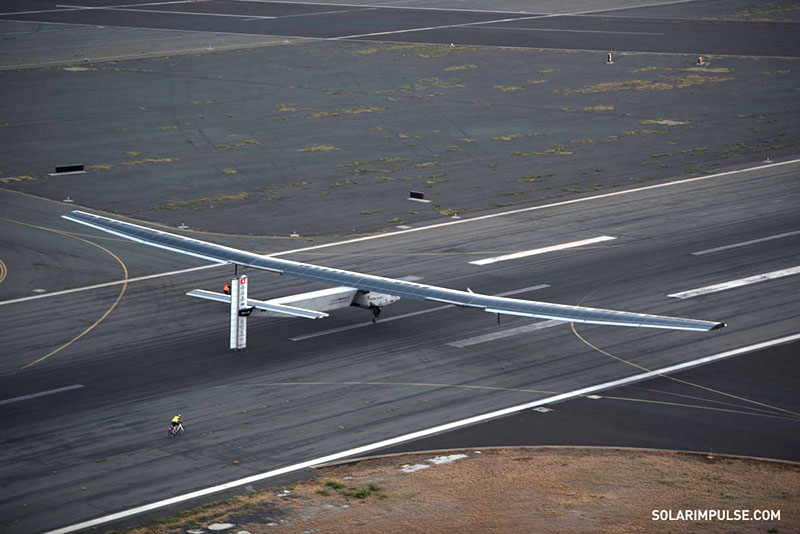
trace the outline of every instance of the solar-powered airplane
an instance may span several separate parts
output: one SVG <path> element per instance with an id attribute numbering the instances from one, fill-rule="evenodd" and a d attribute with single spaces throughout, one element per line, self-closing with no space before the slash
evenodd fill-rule
<path id="1" fill-rule="evenodd" d="M 583 323 L 698 331 L 709 331 L 725 327 L 726 323 L 583 307 L 486 295 L 388 278 L 266 256 L 161 231 L 81 211 L 74 211 L 62 216 L 68 220 L 82 224 L 144 244 L 221 263 L 230 263 L 336 286 L 330 289 L 295 295 L 264 301 L 247 298 L 247 276 L 239 276 L 231 281 L 231 295 L 196 289 L 186 294 L 200 298 L 229 303 L 231 311 L 231 349 L 244 349 L 246 341 L 246 319 L 255 310 L 266 316 L 289 316 L 317 319 L 328 317 L 327 311 L 353 306 L 369 308 L 375 321 L 382 307 L 403 298 L 449 304 L 461 307 L 478 309 L 498 315 L 502 314 Z"/>

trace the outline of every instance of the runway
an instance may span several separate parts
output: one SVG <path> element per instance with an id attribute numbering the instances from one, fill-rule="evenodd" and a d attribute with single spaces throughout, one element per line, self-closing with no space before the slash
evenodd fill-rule
<path id="1" fill-rule="evenodd" d="M 799 164 L 792 164 L 490 218 L 321 249 L 302 256 L 303 260 L 397 277 L 413 274 L 445 287 L 474 287 L 490 294 L 547 283 L 523 297 L 584 305 L 724 320 L 731 326 L 719 335 L 578 326 L 581 337 L 615 357 L 599 352 L 574 335 L 568 324 L 455 349 L 451 342 L 521 326 L 526 320 L 504 320 L 499 326 L 486 314 L 449 309 L 296 341 L 290 338 L 366 320 L 359 310 L 344 311 L 324 323 L 272 319 L 253 324 L 247 351 L 228 353 L 226 311 L 190 301 L 182 293 L 195 287 L 213 288 L 222 282 L 224 273 L 161 278 L 130 284 L 122 301 L 96 332 L 40 364 L 20 369 L 82 328 L 85 318 L 101 315 L 119 290 L 109 288 L 51 298 L 43 315 L 41 299 L 0 307 L 7 333 L 0 386 L 9 398 L 80 384 L 81 388 L 0 406 L 8 433 L 4 438 L 2 480 L 10 496 L 0 504 L 1 513 L 31 531 L 44 530 L 213 484 L 477 414 L 633 374 L 639 368 L 651 369 L 794 333 L 797 317 L 792 276 L 691 299 L 668 298 L 670 293 L 798 263 L 796 236 L 696 257 L 693 252 L 784 232 L 800 226 L 795 209 L 800 191 L 792 178 Z M 615 242 L 483 266 L 469 264 L 474 257 L 565 242 L 597 234 L 617 236 Z M 252 272 L 253 294 L 283 295 L 301 291 L 302 283 Z M 166 441 L 164 422 L 172 411 L 183 412 L 189 432 L 185 441 Z M 386 318 L 422 310 L 421 304 L 401 302 L 387 309 Z M 142 261 L 135 244 L 114 242 L 121 256 Z M 48 220 L 59 227 L 61 207 L 52 206 Z M 704 213 L 701 232 L 692 213 Z M 163 474 L 180 470 L 180 481 Z M 168 256 L 160 251 L 146 251 L 147 256 Z"/>
<path id="2" fill-rule="evenodd" d="M 798 15 L 790 3 L 778 1 L 769 22 L 742 15 L 749 3 L 669 2 L 640 7 L 631 1 L 547 2 L 498 1 L 488 13 L 481 2 L 415 1 L 389 7 L 360 2 L 93 2 L 75 4 L 5 2 L 0 25 L 10 46 L 0 54 L 4 95 L 0 181 L 0 427 L 0 531 L 44 532 L 386 440 L 750 346 L 797 335 L 800 238 L 797 97 Z M 446 447 L 580 443 L 689 448 L 797 460 L 798 390 L 792 342 L 679 373 L 678 379 L 660 378 L 530 410 L 370 452 Z M 226 245 L 316 264 L 494 295 L 727 322 L 727 329 L 706 334 L 533 321 L 405 300 L 386 308 L 375 326 L 365 310 L 345 309 L 319 321 L 253 318 L 245 352 L 228 351 L 228 308 L 184 296 L 194 288 L 219 291 L 234 269 L 140 245 L 68 222 L 59 216 L 76 207 Z M 251 296 L 264 299 L 317 290 L 320 286 L 248 269 Z M 102 525 L 111 528 L 191 507 L 197 500 Z M 177 441 L 164 436 L 169 417 L 180 412 L 188 434 Z M 86 162 L 86 174 L 49 177 L 53 164 Z M 310 476 L 300 468 L 262 485 Z M 409 190 L 424 191 L 428 204 L 407 201 Z M 700 54 L 717 54 L 704 69 L 694 64 Z M 606 51 L 630 52 L 605 65 Z"/>
<path id="3" fill-rule="evenodd" d="M 38 9 L 3 10 L 0 19 L 63 24 L 78 24 L 222 33 L 344 40 L 372 40 L 465 45 L 610 51 L 796 57 L 800 51 L 797 35 L 800 23 L 791 22 L 766 24 L 748 21 L 648 18 L 648 8 L 628 10 L 621 17 L 617 9 L 590 9 L 560 14 L 403 7 L 345 4 L 327 4 L 276 2 L 145 2 L 121 3 L 62 4 L 57 2 L 41 2 Z M 605 11 L 611 11 L 614 16 L 604 16 Z"/>

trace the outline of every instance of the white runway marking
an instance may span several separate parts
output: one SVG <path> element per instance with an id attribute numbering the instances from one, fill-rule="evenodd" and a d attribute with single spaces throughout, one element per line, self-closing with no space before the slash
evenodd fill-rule
<path id="1" fill-rule="evenodd" d="M 742 354 L 794 341 L 800 339 L 800 334 L 796 334 L 720 353 L 695 360 L 583 388 L 483 414 L 380 441 L 243 478 L 104 516 L 47 532 L 46 534 L 64 534 L 93 527 L 191 500 L 278 476 L 351 457 L 356 457 L 372 451 L 489 420 L 541 406 L 547 405 L 668 374 L 721 360 Z"/>
<path id="2" fill-rule="evenodd" d="M 800 235 L 800 230 L 799 230 L 766 237 L 733 244 L 714 248 L 696 252 L 693 252 L 692 255 L 702 255 L 709 254 L 731 249 L 750 245 L 797 235 Z"/>
<path id="3" fill-rule="evenodd" d="M 506 255 L 482 259 L 469 262 L 474 265 L 484 265 L 536 255 L 592 244 L 616 239 L 615 237 L 607 236 L 602 236 L 594 238 L 555 245 Z"/>
<path id="4" fill-rule="evenodd" d="M 449 343 L 447 345 L 459 348 L 462 348 L 486 342 L 531 332 L 567 323 L 563 321 L 550 320 L 549 320 L 521 326 L 461 340 Z"/>
<path id="5" fill-rule="evenodd" d="M 687 291 L 671 294 L 668 297 L 684 299 L 744 286 L 797 274 L 800 273 L 800 266 L 790 268 L 752 276 L 745 278 Z"/>
<path id="6" fill-rule="evenodd" d="M 289 338 L 292 341 L 300 341 L 317 337 L 375 325 L 370 321 L 363 322 L 323 331 Z M 390 317 L 380 320 L 381 323 L 393 321 L 444 310 L 455 307 L 453 305 L 446 305 L 437 307 Z M 549 287 L 551 287 L 547 284 L 539 284 L 541 285 L 532 286 L 502 293 L 496 296 L 505 297 Z"/>
<path id="7" fill-rule="evenodd" d="M 42 392 L 21 396 L 3 400 L 0 400 L 0 405 L 3 405 L 12 403 L 31 399 L 53 394 L 59 393 L 85 387 L 81 384 L 75 384 L 75 385 L 59 388 Z"/>

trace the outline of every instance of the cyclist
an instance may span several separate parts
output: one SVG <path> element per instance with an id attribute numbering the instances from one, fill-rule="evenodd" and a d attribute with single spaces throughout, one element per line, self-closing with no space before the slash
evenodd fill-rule
<path id="1" fill-rule="evenodd" d="M 172 418 L 171 423 L 172 428 L 175 429 L 179 426 L 178 425 L 182 424 L 182 421 L 181 414 L 177 414 Z"/>

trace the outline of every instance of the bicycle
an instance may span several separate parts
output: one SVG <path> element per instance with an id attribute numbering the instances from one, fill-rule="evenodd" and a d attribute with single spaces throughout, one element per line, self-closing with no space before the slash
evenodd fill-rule
<path id="1" fill-rule="evenodd" d="M 176 426 L 172 426 L 172 424 L 168 429 L 168 437 L 172 437 L 178 435 L 183 435 L 184 433 L 184 428 L 182 423 L 180 423 Z"/>

